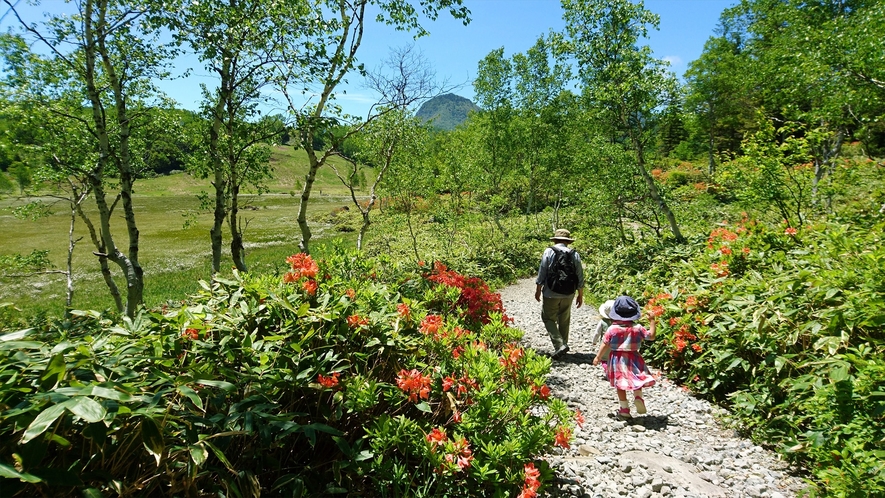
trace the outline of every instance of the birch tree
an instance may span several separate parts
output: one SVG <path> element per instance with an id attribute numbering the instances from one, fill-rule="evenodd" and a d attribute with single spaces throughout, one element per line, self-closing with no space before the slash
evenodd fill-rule
<path id="1" fill-rule="evenodd" d="M 213 89 L 202 84 L 202 113 L 209 126 L 201 140 L 204 153 L 197 155 L 191 169 L 199 176 L 210 178 L 212 187 L 213 224 L 210 233 L 213 273 L 220 271 L 225 220 L 229 228 L 231 258 L 238 271 L 247 271 L 244 237 L 244 222 L 240 219 L 241 191 L 250 186 L 261 192 L 262 181 L 271 176 L 269 144 L 279 137 L 280 129 L 269 121 L 260 119 L 262 106 L 273 103 L 265 91 L 270 88 L 276 77 L 275 66 L 291 52 L 299 54 L 302 68 L 317 56 L 306 48 L 303 42 L 317 37 L 319 28 L 313 21 L 313 14 L 319 7 L 316 2 L 305 0 L 278 1 L 274 0 L 225 0 L 221 2 L 197 2 L 183 1 L 169 16 L 170 24 L 175 31 L 177 39 L 188 45 L 219 83 Z"/>
<path id="2" fill-rule="evenodd" d="M 325 0 L 320 8 L 313 12 L 315 25 L 324 28 L 307 44 L 323 56 L 310 61 L 315 70 L 304 71 L 305 62 L 300 51 L 292 50 L 287 52 L 288 57 L 278 65 L 279 73 L 278 88 L 286 100 L 289 112 L 294 119 L 297 145 L 306 151 L 310 168 L 305 176 L 300 197 L 297 220 L 300 233 L 299 249 L 307 254 L 312 233 L 307 222 L 308 207 L 317 172 L 337 150 L 342 142 L 360 131 L 364 125 L 379 115 L 379 110 L 396 108 L 383 98 L 362 121 L 346 115 L 335 102 L 335 92 L 345 77 L 356 72 L 364 73 L 364 68 L 358 63 L 357 56 L 367 20 L 367 6 L 372 5 L 379 9 L 376 19 L 394 26 L 398 29 L 415 32 L 417 37 L 429 34 L 419 23 L 419 13 L 429 20 L 436 20 L 440 11 L 447 10 L 454 18 L 469 22 L 469 12 L 462 4 L 462 0 L 421 0 L 417 3 L 407 0 Z M 342 124 L 351 124 L 347 133 L 340 135 L 325 134 L 326 130 Z M 314 150 L 313 145 L 321 136 L 327 140 L 323 150 Z M 313 95 L 306 102 L 302 99 L 306 95 Z"/>
<path id="3" fill-rule="evenodd" d="M 18 78 L 17 97 L 42 108 L 82 131 L 88 139 L 89 162 L 58 165 L 84 181 L 93 198 L 97 212 L 95 256 L 117 265 L 126 283 L 126 298 L 120 310 L 132 317 L 143 301 L 144 273 L 139 258 L 139 233 L 133 201 L 133 187 L 141 172 L 142 164 L 132 149 L 132 138 L 146 122 L 147 101 L 158 94 L 151 81 L 165 76 L 165 64 L 171 54 L 159 40 L 160 31 L 156 21 L 154 6 L 150 1 L 86 0 L 76 3 L 77 12 L 73 15 L 51 14 L 42 23 L 28 24 L 22 19 L 11 0 L 3 0 L 18 21 L 25 37 L 45 50 L 45 57 L 22 49 L 12 54 L 28 64 L 17 68 L 24 77 Z M 112 227 L 117 221 L 114 212 L 119 207 L 123 212 L 126 246 L 121 250 Z"/>
<path id="4" fill-rule="evenodd" d="M 675 77 L 668 71 L 666 62 L 654 58 L 649 47 L 639 45 L 640 39 L 647 37 L 649 27 L 657 28 L 659 17 L 645 9 L 642 3 L 635 4 L 629 0 L 562 0 L 570 53 L 576 61 L 584 99 L 614 140 L 625 144 L 633 154 L 635 161 L 635 171 L 644 181 L 648 194 L 660 213 L 665 217 L 675 238 L 680 241 L 684 240 L 675 216 L 655 182 L 649 171 L 650 146 L 654 139 L 654 123 L 665 102 L 668 94 L 674 93 Z"/>

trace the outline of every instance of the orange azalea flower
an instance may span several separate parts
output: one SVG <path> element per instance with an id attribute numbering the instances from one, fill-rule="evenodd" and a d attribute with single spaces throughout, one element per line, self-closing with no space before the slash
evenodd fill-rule
<path id="1" fill-rule="evenodd" d="M 368 325 L 369 321 L 368 317 L 362 317 L 356 314 L 346 317 L 347 324 L 351 328 L 359 328 L 363 326 Z"/>
<path id="2" fill-rule="evenodd" d="M 728 264 L 726 261 L 722 261 L 719 263 L 713 263 L 710 269 L 714 271 L 717 277 L 724 277 L 729 275 Z"/>
<path id="3" fill-rule="evenodd" d="M 581 428 L 585 422 L 585 419 L 583 415 L 580 411 L 581 410 L 576 410 L 575 415 L 575 419 L 577 424 L 579 428 Z"/>
<path id="4" fill-rule="evenodd" d="M 400 317 L 404 319 L 409 319 L 411 315 L 411 311 L 408 305 L 404 303 L 399 303 L 397 306 L 397 311 Z"/>
<path id="5" fill-rule="evenodd" d="M 333 388 L 339 385 L 339 380 L 340 372 L 333 372 L 329 378 L 321 374 L 318 374 L 318 383 L 327 388 Z"/>
<path id="6" fill-rule="evenodd" d="M 568 449 L 570 446 L 569 441 L 571 438 L 571 430 L 567 427 L 561 426 L 558 431 L 555 437 L 555 441 L 554 446 L 559 446 Z"/>
<path id="7" fill-rule="evenodd" d="M 427 315 L 422 321 L 420 325 L 419 329 L 423 334 L 428 335 L 435 335 L 439 330 L 442 326 L 442 316 L 438 315 Z"/>
<path id="8" fill-rule="evenodd" d="M 197 340 L 199 337 L 199 333 L 198 329 L 194 328 L 188 328 L 183 332 L 182 337 L 192 340 Z"/>
<path id="9" fill-rule="evenodd" d="M 293 283 L 297 281 L 299 277 L 295 274 L 291 272 L 287 272 L 283 277 L 283 282 L 286 283 Z"/>
<path id="10" fill-rule="evenodd" d="M 537 495 L 537 490 L 541 484 L 539 479 L 540 475 L 540 471 L 536 468 L 533 463 L 524 464 L 525 483 L 520 494 L 519 493 L 518 498 L 535 498 Z"/>
<path id="11" fill-rule="evenodd" d="M 462 470 L 470 466 L 473 459 L 472 451 L 469 446 L 469 443 L 466 438 L 462 438 L 454 443 L 455 454 L 453 456 L 457 457 L 456 463 L 461 471 Z"/>
<path id="12" fill-rule="evenodd" d="M 540 470 L 535 467 L 533 463 L 524 464 L 525 481 L 527 485 L 536 486 L 536 487 L 540 485 L 539 479 L 540 475 Z"/>
<path id="13" fill-rule="evenodd" d="M 353 300 L 355 297 L 355 293 L 354 289 L 347 289 L 347 290 L 345 293 L 345 294 L 349 299 Z"/>
<path id="14" fill-rule="evenodd" d="M 517 368 L 520 360 L 524 355 L 524 349 L 514 346 L 508 346 L 503 349 L 503 357 L 499 358 L 499 363 L 508 370 L 513 370 Z"/>
<path id="15" fill-rule="evenodd" d="M 465 349 L 464 347 L 459 345 L 459 346 L 455 347 L 452 351 L 453 358 L 458 359 Z"/>
<path id="16" fill-rule="evenodd" d="M 702 350 L 702 346 L 699 344 L 695 343 L 690 347 L 696 352 L 701 352 Z"/>
<path id="17" fill-rule="evenodd" d="M 743 254 L 748 255 L 749 255 L 751 251 L 749 247 L 744 247 L 742 250 Z"/>
<path id="18" fill-rule="evenodd" d="M 443 430 L 442 432 L 439 428 L 435 428 L 426 436 L 426 440 L 432 444 L 434 448 L 437 446 L 443 446 L 447 440 L 447 436 Z"/>
<path id="19" fill-rule="evenodd" d="M 797 229 L 792 227 L 788 227 L 785 231 L 785 234 L 791 236 L 795 236 L 797 233 Z"/>
<path id="20" fill-rule="evenodd" d="M 398 387 L 403 391 L 408 394 L 410 402 L 417 402 L 418 398 L 425 399 L 429 398 L 431 378 L 429 376 L 425 376 L 415 369 L 408 371 L 402 369 L 399 374 L 396 382 Z"/>
<path id="21" fill-rule="evenodd" d="M 310 279 L 306 280 L 302 283 L 302 289 L 309 295 L 315 295 L 317 291 L 318 286 L 315 280 Z"/>
<path id="22" fill-rule="evenodd" d="M 311 278 L 316 276 L 318 273 L 318 264 L 312 259 L 310 255 L 303 253 L 298 253 L 287 258 L 286 262 L 290 264 L 296 279 L 303 277 Z"/>
<path id="23" fill-rule="evenodd" d="M 729 255 L 732 254 L 732 250 L 728 247 L 726 246 L 721 246 L 719 250 L 721 254 L 725 255 Z"/>
<path id="24" fill-rule="evenodd" d="M 657 305 L 656 306 L 652 306 L 647 312 L 649 317 L 652 318 L 663 315 L 664 311 L 665 311 L 663 307 L 664 306 Z"/>
<path id="25" fill-rule="evenodd" d="M 687 344 L 685 340 L 681 337 L 677 337 L 673 341 L 677 351 L 681 352 L 685 348 Z"/>
<path id="26" fill-rule="evenodd" d="M 537 494 L 536 490 L 526 484 L 522 489 L 521 493 L 516 498 L 536 498 Z"/>

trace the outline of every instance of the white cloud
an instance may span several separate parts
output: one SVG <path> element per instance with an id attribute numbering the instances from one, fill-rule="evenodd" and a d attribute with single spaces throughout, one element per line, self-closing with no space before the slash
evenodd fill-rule
<path id="1" fill-rule="evenodd" d="M 682 59 L 678 56 L 664 56 L 662 60 L 669 62 L 671 66 L 675 66 L 683 64 L 682 63 Z"/>

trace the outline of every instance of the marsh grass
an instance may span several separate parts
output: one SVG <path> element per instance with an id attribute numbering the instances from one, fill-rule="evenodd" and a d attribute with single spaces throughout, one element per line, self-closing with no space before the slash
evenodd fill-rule
<path id="1" fill-rule="evenodd" d="M 152 306 L 180 300 L 199 289 L 198 281 L 211 276 L 211 256 L 209 234 L 212 218 L 211 211 L 201 209 L 197 194 L 212 187 L 206 182 L 182 172 L 166 176 L 139 180 L 133 197 L 140 237 L 139 260 L 145 272 L 145 305 Z M 274 152 L 275 176 L 268 184 L 270 192 L 262 195 L 248 193 L 242 197 L 241 223 L 245 226 L 247 262 L 252 272 L 283 273 L 286 257 L 298 251 L 299 232 L 297 224 L 298 196 L 288 193 L 296 188 L 292 180 L 307 172 L 304 152 L 280 147 Z M 65 269 L 70 219 L 68 204 L 45 197 L 39 198 L 51 206 L 51 215 L 37 220 L 17 219 L 11 210 L 34 199 L 15 197 L 0 199 L 0 255 L 27 254 L 34 250 L 48 250 L 52 269 Z M 58 315 L 64 312 L 65 280 L 61 274 L 43 274 L 0 279 L 0 303 L 11 302 L 27 316 L 38 314 Z M 80 238 L 73 255 L 74 285 L 73 308 L 105 310 L 114 306 L 103 279 L 84 224 L 78 218 L 75 228 L 75 238 Z M 351 203 L 333 172 L 327 168 L 318 176 L 308 220 L 313 233 L 311 252 L 322 254 L 324 244 L 332 242 L 353 246 L 354 235 L 334 232 L 328 222 L 330 210 Z M 118 248 L 125 252 L 128 244 L 122 210 L 118 208 L 112 228 Z M 222 267 L 230 271 L 229 236 L 226 232 Z M 125 291 L 125 282 L 119 276 L 118 267 L 112 266 L 118 286 Z M 94 202 L 90 199 L 85 204 L 87 213 L 94 214 Z"/>

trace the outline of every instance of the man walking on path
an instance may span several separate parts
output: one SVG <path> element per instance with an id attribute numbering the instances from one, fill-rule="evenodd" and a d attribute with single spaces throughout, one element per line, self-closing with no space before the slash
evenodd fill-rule
<path id="1" fill-rule="evenodd" d="M 541 259 L 536 284 L 535 299 L 540 302 L 543 295 L 541 318 L 554 346 L 554 352 L 550 358 L 557 359 L 569 351 L 568 340 L 571 312 L 571 305 L 577 292 L 576 308 L 582 307 L 584 281 L 583 270 L 579 254 L 567 246 L 574 241 L 568 230 L 558 228 L 550 239 L 555 244 L 545 250 Z"/>

